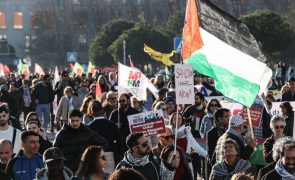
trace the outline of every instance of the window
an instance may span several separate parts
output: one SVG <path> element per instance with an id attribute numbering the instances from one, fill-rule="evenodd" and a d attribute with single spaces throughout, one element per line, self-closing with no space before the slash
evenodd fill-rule
<path id="1" fill-rule="evenodd" d="M 5 29 L 6 27 L 6 13 L 4 12 L 0 12 L 0 29 Z"/>
<path id="2" fill-rule="evenodd" d="M 30 27 L 33 28 L 38 28 L 38 16 L 39 14 L 35 12 L 30 12 Z"/>
<path id="3" fill-rule="evenodd" d="M 22 29 L 23 27 L 23 13 L 21 12 L 14 12 L 14 28 L 17 29 Z"/>

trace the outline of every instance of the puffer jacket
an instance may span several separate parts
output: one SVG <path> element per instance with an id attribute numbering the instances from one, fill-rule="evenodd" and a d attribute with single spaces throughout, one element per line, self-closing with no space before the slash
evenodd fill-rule
<path id="1" fill-rule="evenodd" d="M 107 148 L 108 144 L 106 140 L 83 124 L 81 123 L 80 127 L 78 129 L 74 129 L 70 126 L 66 124 L 64 124 L 63 128 L 57 133 L 54 141 L 53 144 L 54 147 L 57 147 L 63 151 L 66 160 L 65 161 L 65 166 L 72 170 L 72 172 L 76 172 L 80 159 L 80 158 L 82 154 L 86 148 L 92 145 L 97 145 L 101 146 L 105 149 Z"/>
<path id="2" fill-rule="evenodd" d="M 7 165 L 6 170 L 6 172 L 12 179 L 17 180 L 30 180 L 35 179 L 36 173 L 42 169 L 43 167 L 44 169 L 44 164 L 42 158 L 43 157 L 39 154 L 34 155 L 31 159 L 28 159 L 24 154 L 23 150 L 20 150 L 18 154 L 12 159 L 11 159 Z"/>

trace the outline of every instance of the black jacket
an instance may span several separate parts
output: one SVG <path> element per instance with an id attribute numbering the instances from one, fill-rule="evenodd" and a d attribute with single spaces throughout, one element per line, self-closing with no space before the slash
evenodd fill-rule
<path id="1" fill-rule="evenodd" d="M 262 180 L 265 175 L 269 172 L 275 168 L 276 162 L 273 162 L 267 165 L 261 169 L 259 171 L 257 176 L 257 180 Z"/>
<path id="2" fill-rule="evenodd" d="M 45 85 L 44 83 L 41 83 L 37 84 L 34 91 L 33 92 L 32 97 L 33 95 L 32 99 L 37 99 L 39 100 L 39 104 L 45 104 L 52 103 L 54 99 L 54 94 L 53 89 L 51 85 Z"/>
<path id="3" fill-rule="evenodd" d="M 292 94 L 289 90 L 289 92 L 287 92 L 283 94 L 282 95 L 282 101 L 295 101 L 295 92 L 292 97 Z"/>
<path id="4" fill-rule="evenodd" d="M 262 179 L 263 180 L 282 180 L 281 176 L 279 175 L 275 169 L 272 170 L 266 174 L 265 175 Z"/>
<path id="5" fill-rule="evenodd" d="M 130 133 L 129 124 L 127 117 L 129 115 L 131 115 L 139 113 L 137 110 L 129 106 L 126 112 L 122 112 L 124 111 L 120 109 L 119 111 L 120 115 L 120 121 L 121 125 L 122 125 L 120 129 L 119 129 L 121 133 L 123 141 L 125 142 L 126 138 Z M 113 110 L 109 118 L 109 120 L 114 121 L 112 122 L 118 123 L 118 109 L 114 109 L 116 110 Z"/>
<path id="6" fill-rule="evenodd" d="M 214 124 L 212 128 L 208 131 L 207 136 L 207 147 L 208 157 L 210 162 L 214 164 L 211 165 L 213 165 L 215 164 L 215 160 L 211 159 L 213 158 L 213 156 L 217 143 L 218 139 L 225 133 L 226 129 L 224 129 L 215 124 Z"/>
<path id="7" fill-rule="evenodd" d="M 8 104 L 10 112 L 10 115 L 15 116 L 15 118 L 18 114 L 18 110 L 17 105 L 13 97 L 10 95 L 9 94 L 7 91 L 2 91 L 4 92 L 1 92 L 0 98 L 0 102 L 6 102 Z"/>
<path id="8" fill-rule="evenodd" d="M 104 150 L 107 152 L 114 152 L 114 157 L 116 165 L 123 157 L 124 151 L 124 144 L 122 140 L 122 138 L 116 124 L 115 123 L 104 118 L 98 118 L 96 119 L 95 119 L 88 125 L 90 129 L 91 129 L 95 132 L 103 137 L 108 141 L 108 145 L 109 145 L 107 149 Z"/>
<path id="9" fill-rule="evenodd" d="M 90 129 L 86 126 L 82 124 L 81 125 L 78 129 L 74 129 L 70 126 L 66 124 L 63 127 L 63 129 L 59 131 L 56 135 L 56 136 L 52 146 L 57 147 L 63 151 L 66 160 L 65 161 L 65 166 L 72 170 L 72 172 L 76 172 L 77 169 L 80 161 L 80 158 L 82 154 L 86 148 L 92 145 L 98 145 L 103 146 L 104 149 L 107 149 L 107 141 L 96 133 Z"/>
<path id="10" fill-rule="evenodd" d="M 272 149 L 275 142 L 274 135 L 270 136 L 272 137 L 267 138 L 263 144 L 263 152 L 264 158 L 267 163 L 270 163 L 274 161 L 272 156 L 273 152 Z"/>
<path id="11" fill-rule="evenodd" d="M 52 143 L 50 141 L 46 140 L 40 135 L 39 136 L 39 145 L 40 143 L 39 152 L 42 156 L 45 151 L 46 150 L 51 147 L 52 147 Z"/>

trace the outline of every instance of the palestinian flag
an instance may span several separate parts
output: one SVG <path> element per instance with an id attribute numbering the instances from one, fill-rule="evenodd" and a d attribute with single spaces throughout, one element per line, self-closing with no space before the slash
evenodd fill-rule
<path id="1" fill-rule="evenodd" d="M 84 73 L 84 69 L 83 68 L 81 64 L 80 66 L 80 64 L 76 62 L 74 66 L 73 72 L 78 75 L 81 76 L 82 76 L 82 73 Z"/>
<path id="2" fill-rule="evenodd" d="M 19 59 L 19 63 L 17 67 L 18 67 L 18 72 L 21 76 L 23 74 L 26 76 L 24 77 L 29 77 L 30 73 L 28 64 L 23 64 L 21 59 Z"/>
<path id="3" fill-rule="evenodd" d="M 222 93 L 223 95 L 248 107 L 250 107 L 256 98 L 257 94 L 261 95 L 266 90 L 268 82 L 271 79 L 272 73 L 271 69 L 264 64 L 266 58 L 261 51 L 259 45 L 251 34 L 246 26 L 233 17 L 220 10 L 210 2 L 205 0 L 199 0 L 198 7 L 195 0 L 188 0 L 186 9 L 185 22 L 183 33 L 182 55 L 185 64 L 191 64 L 195 70 L 202 74 L 210 77 L 214 79 L 216 89 Z"/>
<path id="4" fill-rule="evenodd" d="M 90 62 L 92 61 L 89 61 L 88 68 L 87 72 L 92 74 L 93 76 L 95 72 L 95 68 L 94 65 Z"/>
<path id="5" fill-rule="evenodd" d="M 45 73 L 41 66 L 36 63 L 35 64 L 35 73 L 41 75 L 45 75 Z"/>

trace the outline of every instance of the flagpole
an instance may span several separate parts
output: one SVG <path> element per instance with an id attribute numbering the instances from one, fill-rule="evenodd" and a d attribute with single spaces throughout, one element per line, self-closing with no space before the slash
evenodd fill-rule
<path id="1" fill-rule="evenodd" d="M 248 107 L 247 109 L 248 119 L 250 127 L 250 132 L 252 140 L 254 138 L 254 134 L 252 126 L 252 122 L 250 113 L 250 109 Z"/>
<path id="2" fill-rule="evenodd" d="M 124 65 L 126 65 L 126 42 L 127 41 L 123 40 L 123 57 Z"/>
<path id="3" fill-rule="evenodd" d="M 177 141 L 177 136 L 178 122 L 179 111 L 178 108 L 178 104 L 176 104 L 177 114 L 176 115 L 175 130 L 175 135 L 174 150 L 174 155 L 176 155 L 176 151 Z"/>

